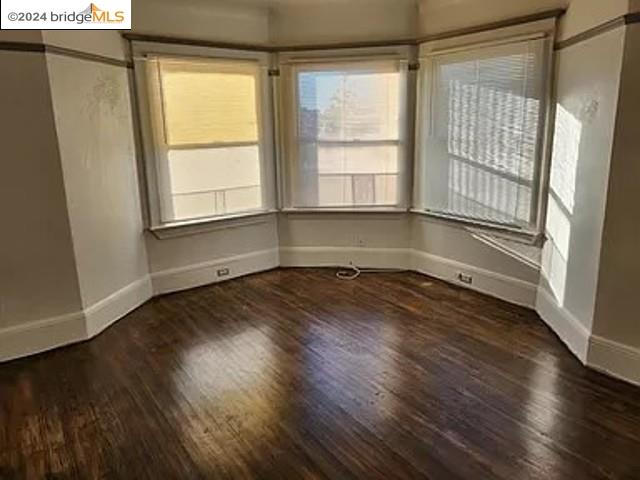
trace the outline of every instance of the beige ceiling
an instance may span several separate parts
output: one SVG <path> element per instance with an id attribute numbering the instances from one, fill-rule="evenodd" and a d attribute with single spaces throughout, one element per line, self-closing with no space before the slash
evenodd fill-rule
<path id="1" fill-rule="evenodd" d="M 365 6 L 367 3 L 386 4 L 392 5 L 395 4 L 418 4 L 420 0 L 189 0 L 195 3 L 208 3 L 213 5 L 217 4 L 236 5 L 263 7 L 290 7 L 310 5 L 345 4 L 355 4 L 359 3 Z M 176 0 L 158 0 L 165 2 L 170 2 Z"/>

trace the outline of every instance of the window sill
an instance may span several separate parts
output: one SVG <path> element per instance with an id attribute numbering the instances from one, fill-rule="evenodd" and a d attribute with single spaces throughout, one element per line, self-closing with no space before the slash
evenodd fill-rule
<path id="1" fill-rule="evenodd" d="M 338 213 L 353 214 L 385 213 L 406 213 L 410 210 L 406 208 L 396 207 L 373 207 L 355 208 L 351 207 L 339 208 L 330 208 L 312 207 L 308 208 L 300 207 L 290 207 L 288 208 L 284 208 L 280 210 L 281 213 L 290 214 L 321 213 L 327 213 L 334 214 Z"/>
<path id="2" fill-rule="evenodd" d="M 410 209 L 411 213 L 437 220 L 477 233 L 494 234 L 503 236 L 513 241 L 528 245 L 537 245 L 541 237 L 539 233 L 534 231 L 506 225 L 498 225 L 470 219 L 466 219 L 444 214 L 417 209 Z"/>
<path id="3" fill-rule="evenodd" d="M 518 261 L 535 270 L 540 270 L 541 264 L 542 240 L 544 235 L 533 232 L 504 226 L 487 224 L 470 220 L 459 219 L 450 216 L 419 210 L 413 210 L 411 212 L 445 222 L 459 228 L 466 230 L 473 238 L 498 251 Z"/>
<path id="4" fill-rule="evenodd" d="M 526 244 L 522 242 L 508 238 L 502 235 L 492 234 L 480 231 L 476 231 L 469 229 L 472 235 L 475 239 L 500 252 L 511 257 L 533 269 L 537 270 L 541 270 L 541 264 L 542 246 L 536 245 Z"/>
<path id="5" fill-rule="evenodd" d="M 160 240 L 165 239 L 187 236 L 219 230 L 234 228 L 265 223 L 267 221 L 266 217 L 277 213 L 277 210 L 272 209 L 262 211 L 248 212 L 217 217 L 209 217 L 178 222 L 168 223 L 148 228 L 150 233 Z"/>

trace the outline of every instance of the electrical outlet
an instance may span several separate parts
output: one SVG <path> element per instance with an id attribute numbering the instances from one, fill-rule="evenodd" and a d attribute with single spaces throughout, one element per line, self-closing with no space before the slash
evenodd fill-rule
<path id="1" fill-rule="evenodd" d="M 217 269 L 217 276 L 220 277 L 228 276 L 230 274 L 230 270 L 227 268 Z"/>
<path id="2" fill-rule="evenodd" d="M 470 275 L 460 272 L 459 274 L 458 272 L 458 280 L 463 283 L 468 284 L 472 284 L 473 280 L 473 277 Z"/>

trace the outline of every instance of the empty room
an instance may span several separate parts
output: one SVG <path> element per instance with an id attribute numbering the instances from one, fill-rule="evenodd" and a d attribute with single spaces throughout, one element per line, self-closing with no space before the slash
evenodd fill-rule
<path id="1" fill-rule="evenodd" d="M 2 0 L 0 36 L 0 422 L 0 479 L 223 479 L 640 480 L 640 0 L 214 0 Z"/>

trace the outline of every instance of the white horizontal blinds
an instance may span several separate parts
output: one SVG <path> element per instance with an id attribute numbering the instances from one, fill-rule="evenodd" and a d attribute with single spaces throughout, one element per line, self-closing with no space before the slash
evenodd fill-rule
<path id="1" fill-rule="evenodd" d="M 403 115 L 404 79 L 401 62 L 392 59 L 384 62 L 354 61 L 346 63 L 297 65 L 294 69 L 296 100 L 297 135 L 295 149 L 297 153 L 294 170 L 293 207 L 333 208 L 395 206 L 400 203 L 399 186 L 402 162 L 401 119 Z"/>
<path id="2" fill-rule="evenodd" d="M 259 210 L 263 206 L 259 117 L 259 81 L 260 69 L 257 62 L 245 61 L 171 58 L 155 57 L 150 64 L 158 73 L 149 77 L 158 83 L 161 121 L 157 122 L 162 131 L 157 137 L 159 141 L 159 174 L 164 185 L 161 215 L 164 222 L 201 218 Z"/>
<path id="3" fill-rule="evenodd" d="M 424 129 L 421 155 L 424 171 L 424 208 L 438 213 L 491 223 L 522 227 L 532 226 L 536 219 L 536 193 L 540 160 L 539 139 L 542 134 L 545 80 L 545 39 L 534 39 L 508 44 L 467 50 L 455 53 L 435 55 L 427 60 L 425 91 L 429 107 L 425 112 L 428 117 L 422 124 Z"/>

